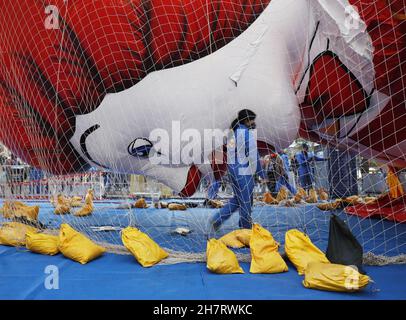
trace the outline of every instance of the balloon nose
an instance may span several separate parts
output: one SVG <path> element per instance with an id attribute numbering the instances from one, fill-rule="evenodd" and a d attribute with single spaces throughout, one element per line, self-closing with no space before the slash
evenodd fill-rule
<path id="1" fill-rule="evenodd" d="M 184 197 L 189 197 L 193 195 L 196 191 L 199 185 L 201 178 L 201 173 L 198 168 L 194 165 L 192 165 L 189 170 L 185 186 L 179 194 L 179 196 Z"/>

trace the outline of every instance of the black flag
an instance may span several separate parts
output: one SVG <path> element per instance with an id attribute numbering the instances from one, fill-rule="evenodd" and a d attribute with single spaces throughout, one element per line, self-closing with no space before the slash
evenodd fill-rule
<path id="1" fill-rule="evenodd" d="M 327 246 L 326 256 L 331 263 L 346 265 L 353 265 L 357 267 L 360 273 L 365 274 L 365 272 L 362 267 L 363 257 L 363 248 L 352 233 L 344 221 L 339 218 L 333 214 L 330 219 L 328 247 Z"/>

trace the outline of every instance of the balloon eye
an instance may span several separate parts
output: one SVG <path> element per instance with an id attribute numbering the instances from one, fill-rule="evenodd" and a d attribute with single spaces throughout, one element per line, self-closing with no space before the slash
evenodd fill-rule
<path id="1" fill-rule="evenodd" d="M 153 145 L 148 139 L 144 138 L 136 138 L 134 141 L 129 144 L 128 149 L 128 153 L 133 156 L 140 157 L 148 157 L 150 152 L 153 147 Z"/>

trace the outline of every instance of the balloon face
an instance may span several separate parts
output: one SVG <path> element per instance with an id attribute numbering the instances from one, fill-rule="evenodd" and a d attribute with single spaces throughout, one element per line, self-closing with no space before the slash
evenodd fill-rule
<path id="1" fill-rule="evenodd" d="M 128 152 L 128 146 L 136 141 L 146 141 L 151 151 L 156 138 L 152 137 L 157 130 L 164 132 L 168 147 L 161 153 L 168 158 L 164 169 L 167 171 L 176 166 L 178 171 L 184 167 L 188 168 L 193 164 L 200 166 L 209 160 L 204 151 L 209 155 L 215 149 L 223 146 L 222 136 L 240 109 L 249 106 L 257 115 L 259 125 L 263 128 L 268 125 L 269 130 L 261 130 L 258 139 L 278 148 L 288 145 L 297 135 L 300 122 L 300 115 L 296 97 L 291 87 L 288 67 L 298 63 L 299 58 L 296 54 L 286 55 L 286 43 L 276 42 L 282 32 L 288 33 L 294 30 L 303 30 L 307 20 L 297 20 L 299 25 L 292 29 L 292 25 L 282 25 L 279 13 L 283 7 L 270 4 L 256 21 L 242 34 L 233 41 L 214 53 L 196 61 L 180 66 L 151 73 L 133 87 L 118 93 L 107 95 L 96 110 L 87 114 L 76 116 L 75 133 L 70 141 L 74 147 L 86 161 L 105 168 L 127 172 L 141 172 L 148 175 L 161 177 L 162 167 L 151 162 L 149 154 L 134 157 L 134 153 Z M 282 11 L 291 10 L 293 15 L 299 15 L 300 11 L 307 8 L 306 2 L 302 2 L 302 6 L 284 7 Z M 207 141 L 205 131 L 217 129 L 217 144 L 211 145 L 211 138 Z M 195 151 L 191 157 L 183 157 L 185 147 Z M 188 130 L 193 131 L 194 141 L 185 136 Z M 272 81 L 275 77 L 281 81 L 272 85 Z M 174 187 L 172 179 L 166 183 Z M 268 117 L 271 110 L 273 117 Z"/>
<path id="2" fill-rule="evenodd" d="M 225 158 L 223 136 L 240 109 L 249 108 L 257 114 L 258 143 L 278 150 L 285 148 L 299 135 L 313 140 L 353 149 L 365 156 L 375 156 L 405 166 L 404 89 L 405 66 L 399 61 L 404 55 L 405 39 L 400 36 L 401 25 L 394 20 L 390 7 L 380 0 L 367 5 L 359 1 L 262 0 L 246 2 L 237 0 L 215 1 L 123 1 L 79 0 L 71 3 L 59 0 L 50 8 L 31 0 L 2 1 L 0 23 L 1 33 L 0 78 L 0 139 L 24 160 L 55 173 L 79 171 L 94 166 L 115 171 L 144 174 L 158 179 L 184 195 L 193 194 L 202 175 L 214 175 L 218 169 L 212 157 Z M 20 15 L 17 28 L 10 28 Z M 374 20 L 380 22 L 379 28 L 373 26 Z"/>

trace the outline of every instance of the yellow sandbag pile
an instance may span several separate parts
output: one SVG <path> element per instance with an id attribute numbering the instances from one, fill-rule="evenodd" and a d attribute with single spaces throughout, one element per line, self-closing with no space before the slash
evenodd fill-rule
<path id="1" fill-rule="evenodd" d="M 277 195 L 276 200 L 278 203 L 284 200 L 287 200 L 288 198 L 288 190 L 284 187 L 282 187 L 279 191 Z"/>
<path id="2" fill-rule="evenodd" d="M 324 189 L 325 188 L 319 188 L 318 191 L 318 195 L 320 200 L 323 201 L 327 201 L 329 199 L 329 195 L 328 194 Z"/>
<path id="3" fill-rule="evenodd" d="M 221 274 L 244 273 L 238 262 L 236 255 L 221 241 L 214 239 L 210 239 L 207 243 L 207 248 L 206 252 L 207 258 L 207 267 L 211 272 Z"/>
<path id="4" fill-rule="evenodd" d="M 149 267 L 154 265 L 167 257 L 168 257 L 168 253 L 164 250 L 154 241 L 146 234 L 142 232 L 136 228 L 132 227 L 126 227 L 122 232 L 122 241 L 124 245 L 134 256 L 139 263 L 144 267 Z"/>
<path id="5" fill-rule="evenodd" d="M 186 205 L 178 203 L 170 203 L 167 208 L 170 210 L 178 210 L 182 211 L 187 210 L 187 209 Z"/>
<path id="6" fill-rule="evenodd" d="M 146 200 L 143 198 L 138 199 L 135 203 L 133 207 L 141 209 L 148 208 L 148 206 Z"/>
<path id="7" fill-rule="evenodd" d="M 65 198 L 62 194 L 58 194 L 57 197 L 56 206 L 54 210 L 54 213 L 58 215 L 67 214 L 71 213 L 70 212 L 70 201 Z"/>
<path id="8" fill-rule="evenodd" d="M 249 242 L 252 234 L 252 230 L 250 229 L 239 229 L 231 232 L 225 235 L 218 240 L 222 242 L 228 247 L 235 248 L 240 248 L 249 246 Z"/>
<path id="9" fill-rule="evenodd" d="M 209 199 L 207 203 L 208 203 L 208 205 L 212 208 L 221 208 L 225 205 L 224 204 L 223 202 L 219 200 Z"/>
<path id="10" fill-rule="evenodd" d="M 308 203 L 316 203 L 318 202 L 318 198 L 316 190 L 314 190 L 313 188 L 309 190 L 309 196 L 304 200 Z"/>
<path id="11" fill-rule="evenodd" d="M 251 256 L 252 257 L 250 271 L 252 273 L 277 273 L 284 272 L 288 271 L 288 267 L 278 251 L 279 245 L 274 239 L 269 231 L 263 228 L 258 224 L 253 224 L 252 231 L 252 235 L 250 240 L 250 244 Z"/>
<path id="12" fill-rule="evenodd" d="M 0 231 L 0 244 L 4 245 L 13 246 L 25 246 L 26 242 L 26 233 L 29 232 L 35 233 L 39 231 L 35 228 L 22 223 L 16 222 L 8 222 L 10 223 L 5 223 L 1 226 Z"/>
<path id="13" fill-rule="evenodd" d="M 346 292 L 354 292 L 362 289 L 369 284 L 370 280 L 368 276 L 360 274 L 358 271 L 349 266 L 340 265 L 338 264 L 324 263 L 313 261 L 308 264 L 306 270 L 303 285 L 308 288 L 331 291 Z"/>
<path id="14" fill-rule="evenodd" d="M 294 195 L 294 200 L 296 203 L 300 203 L 300 202 L 308 197 L 307 193 L 303 188 L 299 187 L 295 196 Z"/>
<path id="15" fill-rule="evenodd" d="M 17 201 L 5 201 L 1 210 L 4 218 L 10 219 L 17 218 L 25 218 L 28 220 L 33 221 L 37 221 L 38 219 L 39 210 L 39 206 L 29 206 L 21 202 Z"/>
<path id="16" fill-rule="evenodd" d="M 93 200 L 94 194 L 92 189 L 89 189 L 86 195 L 85 199 L 85 203 L 81 209 L 74 213 L 75 216 L 86 216 L 91 215 L 94 209 Z"/>
<path id="17" fill-rule="evenodd" d="M 58 247 L 60 252 L 66 257 L 78 262 L 84 264 L 102 255 L 106 250 L 102 247 L 98 245 L 84 235 L 75 230 L 67 224 L 62 224 L 60 228 L 59 237 L 59 243 Z"/>
<path id="18" fill-rule="evenodd" d="M 289 259 L 295 266 L 300 276 L 304 274 L 308 263 L 313 262 L 329 263 L 329 262 L 324 253 L 312 243 L 309 237 L 305 234 L 296 229 L 292 229 L 285 233 L 285 252 Z"/>
<path id="19" fill-rule="evenodd" d="M 59 240 L 58 236 L 48 234 L 31 232 L 26 232 L 26 248 L 33 252 L 48 255 L 55 255 L 59 253 L 58 244 L 59 246 Z"/>
<path id="20" fill-rule="evenodd" d="M 271 193 L 267 192 L 265 194 L 264 192 L 263 198 L 263 202 L 265 202 L 267 204 L 278 204 L 278 201 L 273 197 Z"/>

